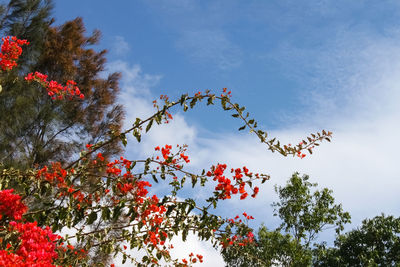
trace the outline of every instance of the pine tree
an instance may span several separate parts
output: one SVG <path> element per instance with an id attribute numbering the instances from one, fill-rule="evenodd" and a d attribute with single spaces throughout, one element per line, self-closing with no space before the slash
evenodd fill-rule
<path id="1" fill-rule="evenodd" d="M 100 35 L 99 30 L 87 37 L 82 19 L 78 18 L 57 27 L 52 26 L 54 20 L 50 18 L 52 5 L 51 1 L 29 0 L 15 0 L 2 7 L 0 24 L 2 35 L 14 35 L 21 39 L 27 39 L 30 43 L 26 52 L 19 62 L 19 71 L 12 71 L 5 74 L 0 81 L 3 89 L 0 95 L 0 141 L 0 160 L 6 166 L 25 167 L 40 166 L 49 162 L 70 159 L 73 154 L 84 148 L 86 143 L 96 143 L 106 139 L 111 134 L 119 132 L 124 114 L 121 106 L 115 103 L 119 90 L 118 82 L 120 77 L 119 73 L 112 73 L 105 79 L 100 77 L 106 62 L 106 50 L 97 52 L 90 47 L 98 43 Z M 38 71 L 47 75 L 49 80 L 55 80 L 64 84 L 69 80 L 75 80 L 82 93 L 87 97 L 83 100 L 59 101 L 53 100 L 44 93 L 42 87 L 36 84 L 27 84 L 23 78 L 26 73 Z M 105 149 L 105 158 L 121 151 L 121 147 L 115 143 L 111 143 Z"/>
<path id="2" fill-rule="evenodd" d="M 24 52 L 18 61 L 19 69 L 3 73 L 0 77 L 0 84 L 3 89 L 0 93 L 0 163 L 5 167 L 16 167 L 20 169 L 44 165 L 54 161 L 60 161 L 67 164 L 73 160 L 72 155 L 75 155 L 89 143 L 98 143 L 109 138 L 109 134 L 117 134 L 121 129 L 124 112 L 121 105 L 116 104 L 119 88 L 118 84 L 120 77 L 120 73 L 112 73 L 105 79 L 102 74 L 106 61 L 106 50 L 96 51 L 91 47 L 99 43 L 100 31 L 95 31 L 88 37 L 81 18 L 66 22 L 60 26 L 53 26 L 55 20 L 51 18 L 52 2 L 48 0 L 12 0 L 8 4 L 0 6 L 0 31 L 3 36 L 16 36 L 20 39 L 26 39 L 30 42 L 29 46 L 24 47 Z M 23 79 L 26 74 L 35 71 L 48 75 L 48 80 L 54 80 L 64 84 L 69 80 L 74 80 L 86 98 L 67 101 L 52 100 L 41 85 L 33 83 L 29 84 Z M 106 158 L 118 153 L 122 150 L 118 142 L 112 142 L 99 151 Z M 91 261 L 96 262 L 109 260 L 109 255 L 99 251 Z M 87 182 L 85 191 L 90 192 L 92 186 L 101 175 L 93 176 Z M 30 203 L 31 208 L 42 204 L 40 203 Z"/>

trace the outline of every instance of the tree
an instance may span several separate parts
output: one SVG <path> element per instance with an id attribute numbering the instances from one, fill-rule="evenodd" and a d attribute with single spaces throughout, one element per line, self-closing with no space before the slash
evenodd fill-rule
<path id="1" fill-rule="evenodd" d="M 331 133 L 324 131 L 310 137 L 308 143 L 304 142 L 296 146 L 283 146 L 274 138 L 269 140 L 265 131 L 258 129 L 255 120 L 244 114 L 245 108 L 231 101 L 231 93 L 224 90 L 220 96 L 207 91 L 197 93 L 193 96 L 183 95 L 175 101 L 171 101 L 165 96 L 161 96 L 161 102 L 154 101 L 155 113 L 146 119 L 138 118 L 130 128 L 124 131 L 111 131 L 104 140 L 93 144 L 87 144 L 74 161 L 67 160 L 30 168 L 20 168 L 0 167 L 0 262 L 4 265 L 30 266 L 34 263 L 63 265 L 104 266 L 103 262 L 91 262 L 95 252 L 119 254 L 140 266 L 161 264 L 161 259 L 179 266 L 186 266 L 202 260 L 202 256 L 191 253 L 188 259 L 172 259 L 169 252 L 168 240 L 180 233 L 184 241 L 189 232 L 194 232 L 202 240 L 212 240 L 215 246 L 247 246 L 255 240 L 251 229 L 239 219 L 224 219 L 211 213 L 218 203 L 239 194 L 242 201 L 249 196 L 254 197 L 260 192 L 256 182 L 263 183 L 269 179 L 268 175 L 250 172 L 245 166 L 231 170 L 230 174 L 226 174 L 227 164 L 217 164 L 199 174 L 189 172 L 185 167 L 190 161 L 184 145 L 173 148 L 170 144 L 155 148 L 155 154 L 143 159 L 127 159 L 122 157 L 107 159 L 102 152 L 108 150 L 111 143 L 118 142 L 126 146 L 126 134 L 132 134 L 139 143 L 142 135 L 151 130 L 153 125 L 165 123 L 172 119 L 171 111 L 174 107 L 181 106 L 185 112 L 203 100 L 210 104 L 218 101 L 224 110 L 233 112 L 232 116 L 240 119 L 245 124 L 238 130 L 250 129 L 270 151 L 282 154 L 303 157 L 302 151 L 330 138 Z M 21 77 L 16 70 L 16 60 L 22 51 L 20 47 L 28 42 L 13 37 L 1 46 L 2 62 L 7 67 L 0 73 L 6 75 L 13 68 L 18 83 L 42 90 L 49 99 L 52 108 L 57 108 L 60 101 L 83 101 L 91 96 L 83 94 L 74 81 L 68 80 L 65 84 L 52 80 L 48 82 L 46 75 L 36 72 Z M 192 199 L 179 196 L 188 178 L 193 186 L 204 186 L 207 182 L 216 184 L 215 188 L 203 207 Z M 162 196 L 150 196 L 148 191 L 152 184 L 165 180 L 172 188 Z M 128 246 L 132 249 L 142 250 L 147 254 L 139 259 L 126 252 Z M 75 231 L 72 236 L 58 237 L 52 232 L 67 230 Z M 252 217 L 244 214 L 247 220 Z"/>
<path id="2" fill-rule="evenodd" d="M 30 41 L 30 46 L 25 48 L 26 53 L 22 54 L 18 61 L 19 61 L 19 68 L 26 70 L 30 64 L 34 64 L 44 49 L 44 44 L 49 26 L 53 23 L 53 19 L 50 17 L 53 5 L 51 0 L 11 0 L 6 4 L 2 3 L 0 6 L 0 30 L 1 36 L 16 36 Z"/>
<path id="3" fill-rule="evenodd" d="M 104 70 L 106 50 L 96 52 L 91 47 L 99 42 L 100 32 L 96 30 L 91 36 L 85 36 L 85 29 L 81 17 L 57 27 L 51 27 L 53 21 L 50 17 L 51 1 L 27 0 L 12 0 L 3 9 L 0 26 L 2 31 L 8 35 L 13 35 L 30 41 L 29 50 L 19 60 L 19 69 L 5 73 L 0 82 L 4 90 L 0 96 L 0 128 L 4 129 L 0 133 L 0 160 L 7 166 L 32 167 L 36 165 L 42 166 L 53 161 L 60 161 L 67 162 L 71 157 L 84 148 L 84 144 L 102 142 L 112 133 L 120 131 L 124 114 L 122 107 L 115 102 L 119 92 L 119 73 L 112 73 L 106 78 L 101 78 L 100 73 Z M 40 84 L 26 84 L 24 80 L 18 79 L 21 73 L 33 72 L 38 71 L 47 75 L 50 80 L 54 80 L 64 84 L 69 80 L 73 80 L 77 82 L 82 93 L 87 97 L 83 100 L 61 101 L 55 102 L 45 94 L 44 90 Z M 122 151 L 122 146 L 118 143 L 114 142 L 103 148 L 103 156 L 107 158 Z"/>
<path id="4" fill-rule="evenodd" d="M 341 204 L 336 204 L 331 190 L 324 188 L 321 190 L 317 190 L 312 193 L 310 189 L 317 186 L 317 183 L 310 183 L 307 175 L 300 177 L 298 173 L 294 173 L 288 182 L 285 187 L 274 187 L 279 197 L 280 201 L 272 205 L 275 210 L 275 216 L 279 216 L 283 223 L 277 228 L 291 234 L 297 242 L 303 244 L 310 248 L 311 242 L 315 240 L 320 232 L 328 228 L 335 228 L 337 234 L 344 229 L 343 225 L 350 222 L 350 213 L 344 212 Z"/>
<path id="5" fill-rule="evenodd" d="M 396 218 L 392 216 L 386 216 L 383 214 L 372 219 L 363 220 L 361 227 L 338 236 L 335 241 L 335 247 L 326 249 L 326 245 L 322 245 L 315 252 L 316 255 L 314 263 L 315 266 L 399 266 L 400 262 L 400 218 Z"/>
<path id="6" fill-rule="evenodd" d="M 260 226 L 257 237 L 254 242 L 243 248 L 231 246 L 222 250 L 222 255 L 228 266 L 235 267 L 266 266 L 309 266 L 311 262 L 311 251 L 300 244 L 289 234 L 284 234 L 277 230 L 270 231 L 264 226 Z"/>
<path id="7" fill-rule="evenodd" d="M 0 95 L 0 129 L 0 162 L 7 167 L 16 167 L 22 169 L 35 166 L 42 167 L 53 161 L 62 161 L 66 166 L 78 152 L 84 149 L 86 143 L 98 143 L 107 139 L 109 135 L 120 131 L 124 114 L 122 106 L 115 103 L 119 92 L 119 73 L 112 73 L 106 78 L 99 77 L 106 63 L 106 51 L 96 51 L 91 48 L 98 43 L 100 36 L 100 31 L 94 31 L 92 35 L 86 36 L 85 29 L 81 17 L 57 27 L 52 26 L 53 22 L 51 18 L 52 1 L 32 0 L 13 0 L 2 7 L 0 30 L 6 35 L 15 35 L 21 38 L 30 40 L 30 44 L 18 60 L 19 68 L 3 73 L 0 82 L 3 89 Z M 47 75 L 49 80 L 54 80 L 65 84 L 69 80 L 74 80 L 79 83 L 79 90 L 87 97 L 83 99 L 75 98 L 70 101 L 55 101 L 48 97 L 46 90 L 41 83 L 26 83 L 24 79 L 20 79 L 21 74 L 38 71 Z M 101 150 L 103 157 L 107 159 L 123 150 L 120 142 L 111 142 Z M 89 192 L 101 175 L 88 177 L 83 190 Z M 48 197 L 39 201 L 30 201 L 29 206 L 39 208 L 53 196 Z M 96 253 L 97 257 L 107 263 L 107 256 L 103 253 Z M 112 222 L 116 224 L 121 222 Z"/>
<path id="8" fill-rule="evenodd" d="M 223 257 L 228 266 L 310 266 L 312 258 L 312 251 L 311 247 L 312 243 L 320 232 L 328 228 L 336 228 L 337 234 L 342 230 L 344 224 L 350 222 L 350 216 L 348 212 L 344 212 L 341 205 L 335 204 L 331 190 L 325 188 L 311 192 L 312 188 L 318 184 L 309 182 L 309 176 L 305 175 L 300 177 L 298 173 L 294 173 L 285 186 L 274 187 L 280 201 L 272 204 L 275 210 L 275 216 L 279 216 L 282 221 L 281 225 L 276 229 L 270 232 L 264 225 L 259 229 L 258 236 L 254 243 L 243 249 L 232 246 L 222 250 Z"/>

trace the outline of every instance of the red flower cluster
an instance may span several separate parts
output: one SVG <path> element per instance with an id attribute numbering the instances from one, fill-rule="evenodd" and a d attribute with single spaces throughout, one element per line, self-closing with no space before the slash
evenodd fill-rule
<path id="1" fill-rule="evenodd" d="M 233 246 L 231 245 L 245 246 L 250 243 L 254 242 L 254 234 L 250 231 L 249 230 L 245 236 L 237 235 L 235 235 L 230 238 L 228 238 L 224 241 L 220 242 L 223 247 Z M 227 221 L 230 225 L 230 227 L 238 226 L 238 225 L 242 224 L 242 220 L 241 220 L 239 215 L 238 215 L 233 219 L 228 219 Z M 254 217 L 249 215 L 245 212 L 244 211 L 243 215 L 246 220 L 250 220 L 254 219 Z"/>
<path id="2" fill-rule="evenodd" d="M 254 217 L 250 215 L 249 215 L 245 212 L 244 211 L 243 215 L 247 220 L 251 220 L 255 218 Z"/>
<path id="3" fill-rule="evenodd" d="M 164 205 L 159 205 L 159 201 L 158 197 L 154 194 L 151 198 L 147 198 L 144 196 L 137 196 L 142 198 L 137 202 L 145 204 L 140 207 L 135 207 L 135 209 L 138 214 L 138 219 L 145 225 L 147 225 L 148 229 L 147 233 L 147 237 L 144 241 L 145 244 L 151 243 L 156 248 L 160 245 L 164 245 L 167 237 L 167 233 L 163 231 L 160 231 L 159 227 L 163 224 L 164 220 L 164 215 L 167 210 Z"/>
<path id="4" fill-rule="evenodd" d="M 26 81 L 30 82 L 35 81 L 39 83 L 46 88 L 47 91 L 49 96 L 54 100 L 55 99 L 62 99 L 67 95 L 68 95 L 70 100 L 74 96 L 79 96 L 83 100 L 84 96 L 76 85 L 76 84 L 77 83 L 72 80 L 68 80 L 65 86 L 62 85 L 55 81 L 47 81 L 47 75 L 43 74 L 39 72 L 34 72 L 36 73 L 29 73 L 25 78 Z"/>
<path id="5" fill-rule="evenodd" d="M 148 192 L 146 188 L 144 187 L 151 187 L 152 185 L 147 181 L 136 181 L 135 185 L 136 191 L 136 195 L 137 199 L 136 199 L 139 203 L 143 203 L 143 198 L 146 197 Z"/>
<path id="6" fill-rule="evenodd" d="M 170 149 L 171 151 L 172 147 L 171 145 L 164 145 L 166 146 L 161 148 L 162 157 L 167 161 L 169 158 L 170 153 L 171 155 Z M 156 151 L 160 151 L 160 147 L 158 145 L 155 149 Z"/>
<path id="7" fill-rule="evenodd" d="M 238 218 L 240 218 L 238 214 L 234 219 L 228 219 L 228 222 L 232 224 L 238 223 L 242 223 L 242 220 Z M 245 218 L 245 219 L 249 220 L 253 220 L 254 218 L 254 217 L 249 215 L 245 212 L 244 211 L 243 215 Z"/>
<path id="8" fill-rule="evenodd" d="M 106 164 L 106 173 L 111 176 L 115 177 L 120 181 L 115 185 L 121 197 L 129 193 L 133 198 L 134 202 L 139 204 L 134 206 L 136 217 L 132 219 L 140 221 L 143 225 L 147 227 L 147 232 L 145 240 L 144 239 L 145 244 L 150 244 L 149 243 L 158 249 L 158 245 L 164 245 L 165 241 L 167 237 L 167 233 L 159 229 L 164 221 L 164 215 L 167 209 L 164 205 L 159 205 L 159 199 L 155 194 L 151 198 L 147 196 L 148 192 L 147 187 L 153 186 L 147 181 L 137 180 L 130 171 L 132 162 L 122 157 L 119 160 L 117 159 Z M 165 146 L 167 147 L 162 149 L 166 159 L 168 158 L 169 150 L 173 147 L 169 146 Z M 117 204 L 119 200 L 118 195 L 115 195 L 110 198 Z M 99 160 L 105 160 L 100 153 L 96 155 Z"/>
<path id="9" fill-rule="evenodd" d="M 246 167 L 234 169 L 231 169 L 231 173 L 234 173 L 233 179 L 237 182 L 234 185 L 230 179 L 223 175 L 226 168 L 226 164 L 219 164 L 215 167 L 214 165 L 211 169 L 211 171 L 208 171 L 206 175 L 210 177 L 214 176 L 213 180 L 218 181 L 218 185 L 215 188 L 216 192 L 220 192 L 219 197 L 221 199 L 230 199 L 232 194 L 241 193 L 240 199 L 245 199 L 248 195 L 245 189 L 245 183 L 243 180 L 244 175 L 250 178 L 253 176 Z M 255 198 L 259 191 L 259 187 L 254 187 L 252 197 Z"/>
<path id="10" fill-rule="evenodd" d="M 194 253 L 190 253 L 189 256 L 189 260 L 183 259 L 182 258 L 182 262 L 184 266 L 188 266 L 189 263 L 193 264 L 197 262 L 198 260 L 201 264 L 203 261 L 203 256 L 199 254 L 194 255 Z"/>
<path id="11" fill-rule="evenodd" d="M 43 228 L 37 226 L 37 222 L 27 223 L 17 221 L 22 221 L 22 215 L 27 211 L 27 207 L 21 202 L 21 196 L 12 193 L 14 189 L 9 189 L 0 191 L 0 217 L 7 216 L 16 220 L 10 222 L 5 230 L 9 233 L 18 237 L 18 242 L 7 243 L 6 248 L 0 251 L 0 266 L 11 267 L 21 266 L 22 267 L 47 267 L 54 266 L 53 261 L 58 258 L 58 254 L 55 250 L 62 248 L 56 244 L 61 237 L 54 234 L 48 226 L 43 229 Z M 0 244 L 4 242 L 1 238 L 0 240 Z"/>
<path id="12" fill-rule="evenodd" d="M 58 194 L 59 198 L 65 195 L 71 195 L 76 200 L 81 203 L 81 202 L 86 201 L 86 203 L 91 204 L 92 202 L 92 195 L 90 194 L 86 196 L 79 190 L 75 189 L 73 185 L 69 185 L 66 181 L 67 174 L 74 174 L 76 170 L 72 169 L 69 172 L 62 168 L 61 163 L 55 162 L 49 167 L 45 166 L 37 172 L 36 176 L 38 179 L 42 179 L 48 182 L 54 186 L 64 190 Z M 80 207 L 79 203 L 77 207 Z"/>
<path id="13" fill-rule="evenodd" d="M 0 62 L 0 66 L 2 70 L 10 70 L 14 67 L 17 66 L 16 60 L 18 59 L 22 52 L 22 48 L 20 46 L 24 45 L 28 45 L 30 43 L 26 40 L 19 40 L 15 36 L 11 37 L 11 40 L 10 37 L 2 38 L 3 42 L 2 47 L 1 45 Z"/>
<path id="14" fill-rule="evenodd" d="M 246 236 L 241 236 L 235 235 L 231 238 L 228 238 L 225 243 L 224 241 L 222 244 L 223 247 L 232 246 L 232 245 L 245 246 L 250 243 L 254 242 L 254 235 L 252 232 L 248 232 Z"/>
<path id="15" fill-rule="evenodd" d="M 208 177 L 214 176 L 213 181 L 218 181 L 218 185 L 214 188 L 217 192 L 220 191 L 221 193 L 219 197 L 221 199 L 229 199 L 231 198 L 231 194 L 236 194 L 238 193 L 238 189 L 233 186 L 230 179 L 223 176 L 225 170 L 227 166 L 226 164 L 219 164 L 215 167 L 215 169 L 213 165 L 212 172 L 210 170 L 207 174 Z"/>
<path id="16" fill-rule="evenodd" d="M 37 226 L 37 222 L 29 223 L 20 223 L 13 221 L 10 224 L 9 231 L 15 231 L 19 233 L 20 244 L 14 253 L 7 254 L 3 251 L 0 255 L 6 258 L 0 259 L 0 263 L 4 261 L 9 264 L 12 262 L 17 265 L 13 266 L 53 266 L 52 263 L 54 259 L 58 258 L 58 254 L 55 252 L 56 246 L 56 241 L 61 238 L 60 236 L 53 234 L 49 227 L 43 229 Z M 8 266 L 6 265 L 1 265 L 2 266 Z"/>
<path id="17" fill-rule="evenodd" d="M 221 94 L 221 97 L 226 97 L 231 98 L 232 96 L 232 95 L 231 91 L 228 91 L 227 93 L 227 88 L 223 88 L 223 94 Z"/>
<path id="18" fill-rule="evenodd" d="M 65 169 L 62 168 L 61 163 L 57 162 L 53 162 L 55 163 L 52 163 L 51 167 L 44 166 L 42 169 L 38 170 L 37 175 L 36 173 L 37 178 L 43 179 L 51 183 L 51 184 L 56 183 L 59 188 L 63 188 L 68 187 L 66 183 L 65 184 L 65 179 L 68 173 Z"/>
<path id="19" fill-rule="evenodd" d="M 187 145 L 182 145 L 184 146 L 177 145 L 178 148 L 178 152 L 174 154 L 171 153 L 172 146 L 170 145 L 166 145 L 160 149 L 160 147 L 159 146 L 155 147 L 155 151 L 159 151 L 161 150 L 163 161 L 159 162 L 162 165 L 166 165 L 171 166 L 177 169 L 180 169 L 184 166 L 178 163 L 186 162 L 184 163 L 189 163 L 190 161 L 189 157 L 188 157 L 185 153 L 187 149 Z M 156 160 L 158 160 L 161 158 L 157 155 Z"/>
<path id="20" fill-rule="evenodd" d="M 21 202 L 21 198 L 18 194 L 13 194 L 13 189 L 7 189 L 9 190 L 4 190 L 0 191 L 0 218 L 1 220 L 4 214 L 6 216 L 10 219 L 16 220 L 20 220 L 22 219 L 22 215 L 27 211 L 27 208 L 24 203 Z"/>
<path id="21" fill-rule="evenodd" d="M 298 151 L 296 155 L 302 159 L 303 158 L 307 155 L 303 153 L 300 152 L 302 151 Z"/>
<path id="22" fill-rule="evenodd" d="M 120 160 L 117 159 L 112 162 L 107 163 L 106 166 L 106 173 L 114 176 L 118 176 L 121 174 L 122 170 L 122 168 L 125 168 L 126 169 L 126 173 L 122 176 L 126 179 L 131 178 L 133 177 L 130 171 L 130 170 L 132 163 L 133 162 L 122 157 L 120 157 Z M 104 158 L 101 153 L 98 153 L 97 156 L 98 159 L 102 161 L 104 161 Z"/>

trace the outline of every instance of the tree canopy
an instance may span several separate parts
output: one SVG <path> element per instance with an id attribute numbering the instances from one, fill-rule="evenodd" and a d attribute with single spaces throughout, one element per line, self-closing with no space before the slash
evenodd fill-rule
<path id="1" fill-rule="evenodd" d="M 386 216 L 383 214 L 370 219 L 364 219 L 361 226 L 337 237 L 333 248 L 327 248 L 323 243 L 316 252 L 314 266 L 400 266 L 400 218 L 396 218 L 392 216 Z"/>
<path id="2" fill-rule="evenodd" d="M 340 204 L 336 204 L 332 195 L 332 191 L 326 188 L 312 192 L 312 188 L 318 184 L 309 182 L 309 176 L 306 175 L 300 176 L 299 173 L 294 173 L 285 186 L 276 186 L 275 190 L 279 197 L 279 201 L 272 204 L 275 210 L 275 216 L 279 216 L 282 222 L 278 228 L 272 231 L 263 226 L 259 229 L 257 237 L 254 243 L 243 249 L 239 249 L 233 246 L 223 249 L 222 254 L 228 266 L 310 266 L 312 261 L 312 246 L 318 235 L 322 231 L 327 228 L 335 228 L 338 233 L 343 229 L 343 225 L 350 222 L 350 216 L 348 212 L 344 212 Z"/>
<path id="3" fill-rule="evenodd" d="M 83 149 L 85 144 L 104 141 L 110 133 L 120 131 L 124 114 L 123 107 L 116 102 L 119 91 L 120 73 L 110 73 L 105 79 L 103 73 L 106 62 L 106 51 L 96 51 L 91 47 L 99 42 L 100 32 L 96 30 L 92 35 L 86 36 L 85 28 L 81 18 L 66 22 L 60 26 L 52 26 L 51 12 L 52 6 L 51 1 L 11 1 L 6 5 L 2 6 L 0 30 L 5 35 L 12 35 L 30 42 L 29 48 L 18 61 L 19 68 L 2 74 L 1 82 L 4 91 L 0 95 L 0 127 L 0 160 L 7 166 L 42 166 L 53 161 L 67 161 L 76 153 Z M 86 98 L 77 100 L 56 102 L 49 98 L 40 84 L 26 84 L 24 80 L 17 77 L 26 73 L 36 71 L 46 74 L 49 79 L 65 83 L 69 80 L 74 80 Z M 121 145 L 114 142 L 109 144 L 103 153 L 106 158 L 121 151 Z"/>

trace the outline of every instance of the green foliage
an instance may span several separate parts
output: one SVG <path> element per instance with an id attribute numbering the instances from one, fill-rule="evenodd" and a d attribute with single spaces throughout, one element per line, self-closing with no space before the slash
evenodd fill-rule
<path id="1" fill-rule="evenodd" d="M 6 165 L 21 168 L 32 167 L 36 165 L 42 166 L 52 161 L 61 161 L 65 163 L 76 153 L 83 149 L 85 144 L 104 141 L 111 135 L 120 133 L 124 112 L 121 105 L 116 104 L 116 99 L 119 92 L 119 73 L 112 73 L 106 78 L 101 78 L 100 73 L 104 68 L 106 62 L 105 55 L 106 51 L 96 51 L 91 48 L 99 42 L 100 33 L 96 30 L 92 35 L 86 36 L 84 24 L 80 18 L 67 22 L 60 26 L 56 27 L 51 26 L 52 22 L 50 15 L 52 8 L 52 2 L 48 0 L 14 0 L 3 6 L 0 16 L 0 31 L 5 35 L 14 35 L 22 39 L 26 39 L 30 42 L 18 62 L 18 69 L 8 72 L 3 72 L 0 78 L 0 83 L 3 89 L 0 93 L 0 139 L 0 161 Z M 79 85 L 81 92 L 87 97 L 83 100 L 55 101 L 48 97 L 45 89 L 36 83 L 27 84 L 23 76 L 32 71 L 38 71 L 48 76 L 48 79 L 64 84 L 69 80 L 75 80 Z M 122 151 L 122 145 L 118 142 L 113 142 L 104 148 L 103 154 L 106 158 Z"/>
<path id="2" fill-rule="evenodd" d="M 311 259 L 311 255 L 310 251 L 305 248 L 294 239 L 291 235 L 287 234 L 283 234 L 277 230 L 272 231 L 268 231 L 266 227 L 262 227 L 259 232 L 259 243 L 261 243 L 264 251 L 263 257 L 264 257 L 266 263 L 270 266 L 278 265 L 279 264 L 282 266 L 309 266 Z"/>
<path id="3" fill-rule="evenodd" d="M 320 232 L 327 228 L 335 227 L 338 233 L 342 230 L 344 224 L 350 222 L 350 216 L 348 212 L 343 212 L 341 205 L 336 204 L 332 195 L 332 191 L 325 188 L 312 192 L 312 188 L 317 186 L 317 184 L 311 183 L 307 174 L 301 177 L 295 172 L 284 187 L 275 187 L 275 190 L 279 197 L 279 202 L 271 204 L 275 209 L 275 213 L 282 221 L 281 226 L 271 232 L 264 225 L 259 229 L 258 236 L 255 243 L 245 248 L 241 248 L 234 246 L 225 248 L 221 251 L 227 266 L 295 266 L 311 266 L 313 256 L 311 246 L 311 242 L 315 240 Z"/>
<path id="4" fill-rule="evenodd" d="M 288 182 L 285 187 L 274 187 L 279 197 L 280 201 L 272 205 L 275 210 L 274 216 L 279 216 L 282 221 L 279 229 L 291 234 L 298 242 L 303 244 L 307 247 L 310 247 L 312 241 L 315 240 L 319 233 L 325 229 L 333 226 L 338 234 L 343 229 L 343 225 L 350 222 L 350 214 L 343 211 L 341 204 L 335 204 L 334 199 L 332 195 L 332 191 L 326 188 L 319 190 L 315 190 L 312 194 L 311 188 L 316 187 L 317 183 L 310 183 L 307 175 L 300 177 L 298 173 L 294 173 Z"/>
<path id="5" fill-rule="evenodd" d="M 315 253 L 314 265 L 319 266 L 400 266 L 400 218 L 396 218 L 392 216 L 386 216 L 382 214 L 371 219 L 363 220 L 361 227 L 358 228 L 337 237 L 334 248 L 327 248 L 323 245 L 319 246 Z"/>
<path id="6" fill-rule="evenodd" d="M 296 266 L 300 267 L 305 266 L 310 266 L 311 262 L 311 251 L 301 245 L 289 234 L 283 234 L 278 230 L 269 231 L 264 225 L 259 230 L 256 242 L 245 247 L 229 247 L 222 250 L 222 255 L 227 265 L 232 267 L 271 266 Z"/>
<path id="7" fill-rule="evenodd" d="M 36 61 L 45 48 L 44 44 L 49 27 L 52 23 L 51 13 L 53 6 L 52 0 L 11 0 L 6 4 L 2 4 L 0 11 L 0 30 L 1 36 L 16 36 L 20 39 L 26 39 L 30 41 L 30 45 L 23 50 L 27 53 L 23 53 L 18 62 L 24 71 L 28 71 L 31 63 Z"/>

